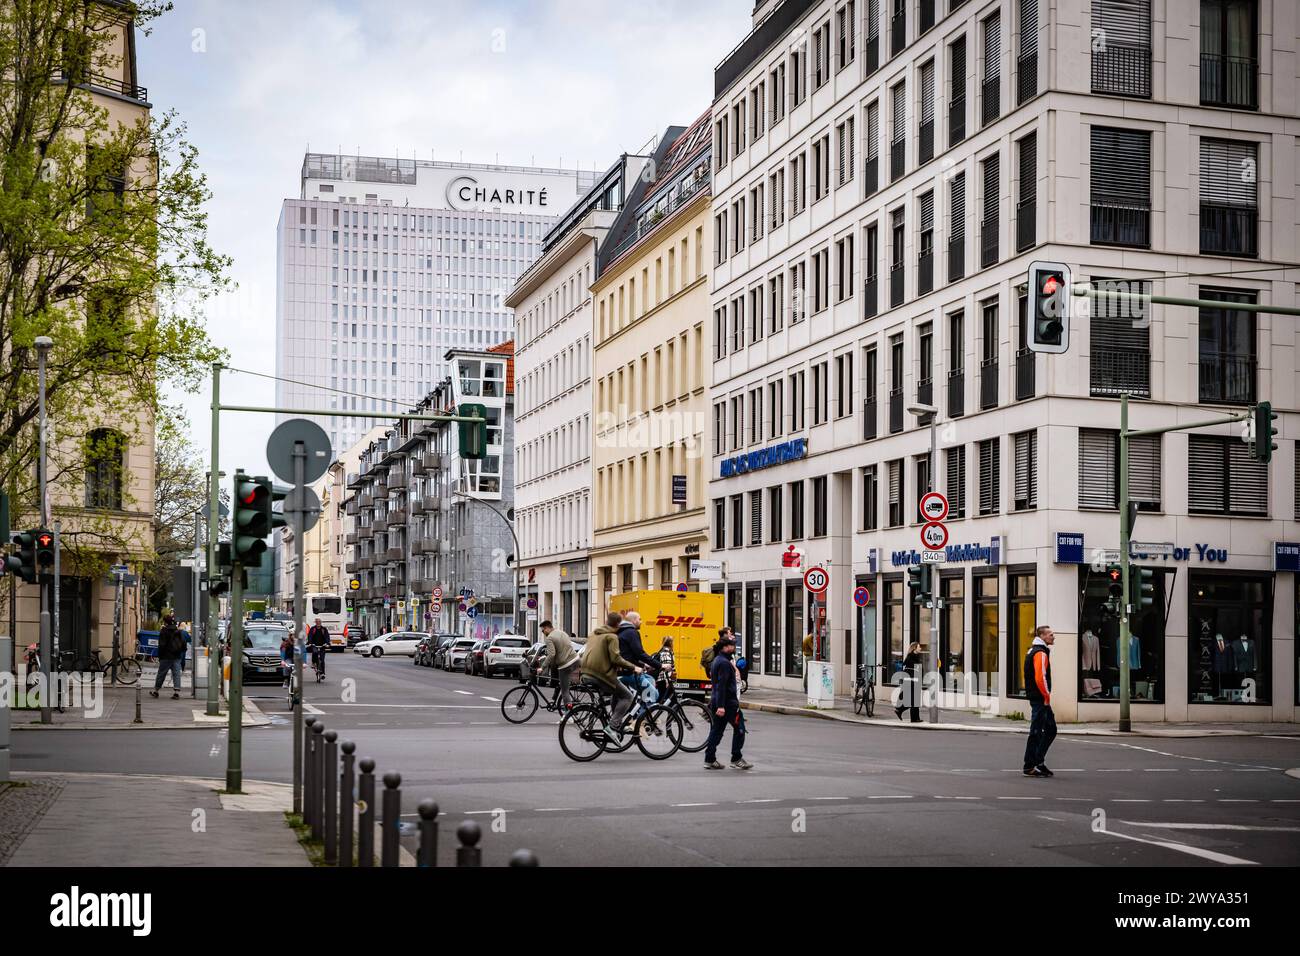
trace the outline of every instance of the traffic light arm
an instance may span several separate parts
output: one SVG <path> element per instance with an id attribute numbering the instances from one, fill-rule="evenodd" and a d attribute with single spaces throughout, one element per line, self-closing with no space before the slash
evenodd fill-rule
<path id="1" fill-rule="evenodd" d="M 1074 297 L 1084 297 L 1103 298 L 1108 302 L 1113 300 L 1182 306 L 1196 308 L 1222 309 L 1225 304 L 1221 301 L 1178 297 L 1165 295 L 1096 289 L 1088 282 L 1073 283 L 1071 291 Z M 1231 306 L 1234 311 L 1300 316 L 1300 308 L 1258 303 L 1243 303 L 1233 302 Z"/>
<path id="2" fill-rule="evenodd" d="M 1152 428 L 1136 429 L 1125 429 L 1125 435 L 1130 438 L 1138 436 L 1156 435 L 1171 432 L 1238 423 L 1248 421 L 1254 416 L 1253 405 L 1250 411 L 1228 417 L 1205 421 Z"/>
<path id="3" fill-rule="evenodd" d="M 428 414 L 380 413 L 369 415 L 362 415 L 354 410 L 295 409 L 268 407 L 228 405 L 220 404 L 217 411 L 284 414 L 299 416 L 324 416 L 381 419 L 385 421 L 398 420 L 406 420 L 428 422 L 457 422 L 486 424 L 486 419 L 480 417 L 442 414 Z"/>

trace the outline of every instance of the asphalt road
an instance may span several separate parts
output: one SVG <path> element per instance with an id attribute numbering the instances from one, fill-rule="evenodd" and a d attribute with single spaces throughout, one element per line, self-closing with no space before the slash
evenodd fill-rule
<path id="1" fill-rule="evenodd" d="M 511 725 L 500 716 L 499 699 L 515 682 L 415 668 L 409 658 L 362 659 L 349 653 L 328 658 L 329 681 L 307 687 L 307 700 L 327 725 L 386 770 L 400 771 L 406 820 L 425 796 L 439 801 L 445 834 L 466 817 L 483 825 L 485 862 L 502 863 L 517 847 L 531 847 L 545 864 L 1099 865 L 1154 866 L 1297 865 L 1300 861 L 1300 780 L 1284 772 L 1300 766 L 1300 738 L 1121 739 L 1060 736 L 1049 757 L 1055 779 L 1025 779 L 1019 772 L 1024 737 L 999 733 L 914 731 L 760 713 L 748 714 L 750 771 L 704 771 L 701 755 L 680 754 L 665 762 L 650 762 L 635 749 L 580 765 L 558 749 L 556 716 L 540 712 L 526 725 Z M 15 733 L 14 769 L 223 775 L 227 756 L 225 731 Z M 280 688 L 249 688 L 276 725 L 243 732 L 244 773 L 247 779 L 290 780 L 291 735 Z"/>

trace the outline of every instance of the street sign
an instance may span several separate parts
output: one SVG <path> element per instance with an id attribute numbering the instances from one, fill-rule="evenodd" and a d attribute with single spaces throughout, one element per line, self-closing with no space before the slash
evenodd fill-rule
<path id="1" fill-rule="evenodd" d="M 938 492 L 927 492 L 920 500 L 920 512 L 927 522 L 943 522 L 949 514 L 949 503 L 946 497 Z"/>
<path id="2" fill-rule="evenodd" d="M 943 563 L 946 553 L 941 550 L 925 550 L 921 552 L 921 564 L 939 564 Z"/>
<path id="3" fill-rule="evenodd" d="M 307 457 L 304 463 L 304 483 L 310 483 L 319 479 L 328 468 L 332 455 L 331 445 L 327 435 L 321 426 L 315 422 L 304 418 L 285 420 L 275 428 L 269 437 L 266 450 L 267 461 L 273 473 L 283 481 L 291 484 L 295 481 L 293 457 L 294 446 L 297 441 L 303 441 Z"/>
<path id="4" fill-rule="evenodd" d="M 109 570 L 110 574 L 123 575 L 129 573 L 129 567 L 124 564 L 120 564 L 116 565 L 112 565 Z"/>
<path id="5" fill-rule="evenodd" d="M 684 582 L 683 582 L 676 585 L 676 590 L 679 592 L 688 592 L 688 585 Z"/>
<path id="6" fill-rule="evenodd" d="M 537 606 L 537 599 L 533 597 L 529 597 L 526 601 L 526 605 L 527 609 L 532 610 L 536 610 Z"/>
<path id="7" fill-rule="evenodd" d="M 349 585 L 350 590 L 356 590 L 360 589 L 361 585 L 360 580 L 355 578 L 350 580 Z"/>
<path id="8" fill-rule="evenodd" d="M 830 582 L 830 574 L 826 569 L 819 567 L 809 567 L 802 576 L 805 589 L 814 594 L 823 594 L 827 589 Z"/>
<path id="9" fill-rule="evenodd" d="M 443 595 L 443 589 L 439 586 L 435 586 L 432 590 L 432 596 L 436 599 L 441 599 Z"/>
<path id="10" fill-rule="evenodd" d="M 397 602 L 397 609 L 400 611 L 404 611 L 406 608 L 406 601 L 403 599 L 399 599 Z"/>
<path id="11" fill-rule="evenodd" d="M 864 586 L 858 586 L 853 593 L 853 599 L 856 605 L 860 607 L 867 607 L 870 601 L 870 593 L 868 588 Z"/>
<path id="12" fill-rule="evenodd" d="M 721 580 L 723 576 L 722 561 L 711 560 L 691 559 L 689 563 L 689 574 L 692 579 L 699 580 Z"/>
<path id="13" fill-rule="evenodd" d="M 1130 555 L 1139 554 L 1150 556 L 1171 557 L 1175 546 L 1173 542 L 1146 542 L 1130 541 Z"/>
<path id="14" fill-rule="evenodd" d="M 923 545 L 928 550 L 937 550 L 946 546 L 948 539 L 948 531 L 945 525 L 936 521 L 931 521 L 922 526 L 920 537 Z"/>
<path id="15" fill-rule="evenodd" d="M 476 618 L 479 612 L 477 607 L 471 606 L 465 612 L 467 616 L 471 619 Z"/>
<path id="16" fill-rule="evenodd" d="M 442 608 L 442 604 L 440 600 L 435 600 L 430 603 L 430 610 L 434 613 L 440 613 Z"/>

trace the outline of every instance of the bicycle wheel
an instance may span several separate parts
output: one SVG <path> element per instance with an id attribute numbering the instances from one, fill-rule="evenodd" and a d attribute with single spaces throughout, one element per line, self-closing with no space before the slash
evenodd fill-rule
<path id="1" fill-rule="evenodd" d="M 599 756 L 604 751 L 604 737 L 600 729 L 604 720 L 599 709 L 584 705 L 568 711 L 561 721 L 559 728 L 559 742 L 562 750 L 570 759 L 580 762 L 588 762 Z"/>
<path id="2" fill-rule="evenodd" d="M 853 709 L 855 714 L 861 715 L 865 702 L 865 696 L 863 687 L 860 683 L 854 690 L 853 695 Z"/>
<path id="3" fill-rule="evenodd" d="M 118 683 L 129 685 L 135 684 L 138 680 L 141 674 L 141 666 L 139 661 L 134 658 L 123 658 L 118 661 L 117 676 Z"/>
<path id="4" fill-rule="evenodd" d="M 501 711 L 507 721 L 517 724 L 528 721 L 537 711 L 539 704 L 537 692 L 529 685 L 525 684 L 513 688 L 504 695 L 501 702 Z"/>
<path id="5" fill-rule="evenodd" d="M 675 754 L 681 745 L 683 734 L 683 724 L 675 711 L 663 705 L 653 705 L 637 719 L 633 736 L 638 747 L 644 756 L 653 760 L 664 760 Z"/>
<path id="6" fill-rule="evenodd" d="M 875 696 L 874 685 L 869 682 L 866 686 L 864 695 L 866 716 L 870 718 L 874 716 Z"/>
<path id="7" fill-rule="evenodd" d="M 580 685 L 575 685 L 570 687 L 569 694 L 571 702 L 575 707 L 583 705 L 595 707 L 598 701 L 598 698 L 595 692 L 586 686 Z"/>
<path id="8" fill-rule="evenodd" d="M 688 753 L 697 753 L 705 749 L 711 729 L 712 719 L 708 707 L 704 702 L 694 699 L 683 699 L 678 702 L 677 715 L 682 725 L 683 731 L 680 749 Z"/>

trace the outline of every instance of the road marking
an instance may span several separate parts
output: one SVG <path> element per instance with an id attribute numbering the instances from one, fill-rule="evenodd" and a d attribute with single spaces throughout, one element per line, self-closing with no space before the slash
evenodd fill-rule
<path id="1" fill-rule="evenodd" d="M 388 722 L 358 722 L 355 726 L 361 727 L 388 726 Z"/>
<path id="2" fill-rule="evenodd" d="M 758 804 L 779 802 L 781 798 L 758 798 L 756 799 L 752 799 L 736 801 L 739 804 Z"/>
<path id="3" fill-rule="evenodd" d="M 310 715 L 323 715 L 326 713 L 310 703 L 302 702 L 302 708 L 303 712 Z"/>
<path id="4" fill-rule="evenodd" d="M 1190 768 L 1189 772 L 1196 773 L 1220 773 L 1225 772 L 1219 768 Z"/>
<path id="5" fill-rule="evenodd" d="M 845 796 L 824 796 L 822 797 L 815 797 L 809 799 L 819 801 L 837 801 L 848 800 L 849 798 Z"/>
<path id="6" fill-rule="evenodd" d="M 543 808 L 535 808 L 534 812 L 565 812 L 576 811 L 580 809 L 575 807 L 545 807 Z"/>
<path id="7" fill-rule="evenodd" d="M 1152 802 L 1152 800 L 1143 798 L 1120 798 L 1115 800 L 1112 802 L 1137 803 L 1147 803 Z"/>
<path id="8" fill-rule="evenodd" d="M 715 802 L 700 802 L 696 803 L 682 803 L 672 804 L 669 806 L 677 808 L 712 806 L 717 805 Z"/>
<path id="9" fill-rule="evenodd" d="M 1300 827 L 1282 826 L 1257 826 L 1237 824 L 1198 823 L 1129 821 L 1119 821 L 1130 825 L 1163 829 L 1186 830 L 1218 830 L 1241 831 L 1280 832 L 1300 832 Z"/>
<path id="10" fill-rule="evenodd" d="M 1277 803 L 1300 803 L 1300 799 L 1286 799 L 1277 798 L 1270 800 L 1270 802 Z"/>
<path id="11" fill-rule="evenodd" d="M 497 812 L 494 810 L 475 810 L 473 811 L 465 811 L 463 815 L 484 815 L 491 814 Z"/>
<path id="12" fill-rule="evenodd" d="M 331 707 L 376 708 L 415 709 L 496 709 L 485 705 L 475 705 L 471 704 L 455 705 L 421 704 L 359 703 L 340 703 L 331 705 Z"/>
<path id="13" fill-rule="evenodd" d="M 1199 803 L 1206 802 L 1202 799 L 1172 798 L 1167 798 L 1162 802 L 1171 803 Z"/>
<path id="14" fill-rule="evenodd" d="M 1231 798 L 1221 798 L 1216 802 L 1246 803 L 1255 803 L 1259 800 L 1253 799 Z"/>
<path id="15" fill-rule="evenodd" d="M 1072 797 L 1056 797 L 1057 800 L 1065 802 L 1095 802 L 1094 798 Z"/>
<path id="16" fill-rule="evenodd" d="M 484 695 L 480 695 L 482 699 L 499 703 L 502 702 L 500 698 L 493 697 Z"/>
<path id="17" fill-rule="evenodd" d="M 1144 768 L 1144 772 L 1178 772 L 1177 768 Z"/>
<path id="18" fill-rule="evenodd" d="M 1044 798 L 1037 796 L 999 796 L 995 799 L 1002 800 L 1040 800 Z"/>
<path id="19" fill-rule="evenodd" d="M 1170 841 L 1155 840 L 1124 834 L 1114 831 L 1103 829 L 1098 832 L 1145 844 L 1156 846 L 1229 865 L 1257 865 L 1253 861 Z"/>
<path id="20" fill-rule="evenodd" d="M 215 757 L 220 755 L 220 748 L 218 744 L 214 744 L 210 751 L 210 756 Z"/>
<path id="21" fill-rule="evenodd" d="M 869 795 L 867 799 L 913 799 L 915 795 Z"/>
<path id="22" fill-rule="evenodd" d="M 1132 768 L 1098 768 L 1096 772 L 1132 772 Z"/>
<path id="23" fill-rule="evenodd" d="M 455 693 L 467 696 L 473 696 L 472 692 L 457 689 L 454 691 Z"/>

